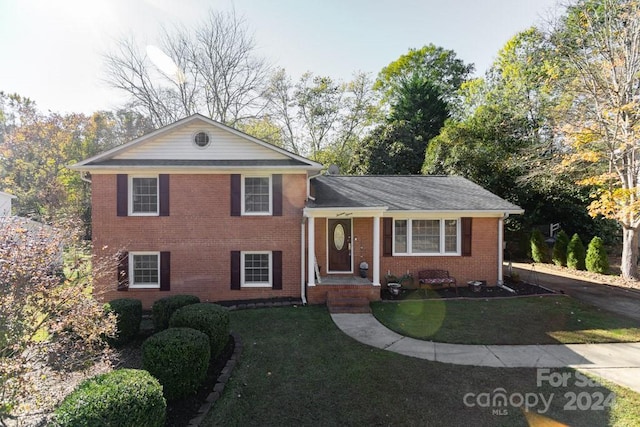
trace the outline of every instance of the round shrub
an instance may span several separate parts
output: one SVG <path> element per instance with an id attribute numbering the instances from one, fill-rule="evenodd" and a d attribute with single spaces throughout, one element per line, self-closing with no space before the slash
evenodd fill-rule
<path id="1" fill-rule="evenodd" d="M 210 359 L 210 347 L 207 335 L 197 330 L 188 328 L 171 328 L 156 334 L 144 341 L 142 348 L 142 356 L 144 369 L 148 370 L 164 386 L 164 396 L 168 399 L 177 399 L 196 393 L 199 387 L 205 379 Z"/>
<path id="2" fill-rule="evenodd" d="M 128 298 L 121 298 L 109 302 L 105 304 L 106 311 L 114 312 L 117 317 L 117 330 L 115 338 L 108 338 L 108 342 L 113 345 L 123 345 L 130 341 L 139 334 L 142 315 L 142 304 L 140 300 Z"/>
<path id="3" fill-rule="evenodd" d="M 531 247 L 531 253 L 533 261 L 540 263 L 545 263 L 549 262 L 549 252 L 548 248 L 541 231 L 536 229 L 532 232 L 530 241 Z"/>
<path id="4" fill-rule="evenodd" d="M 152 317 L 155 331 L 158 332 L 168 328 L 170 319 L 174 312 L 180 308 L 189 305 L 201 302 L 197 296 L 189 295 L 175 295 L 160 299 L 154 302 L 152 309 Z"/>
<path id="5" fill-rule="evenodd" d="M 142 370 L 128 369 L 121 369 L 87 379 L 65 398 L 55 412 L 55 425 L 79 427 L 86 426 L 111 426 L 135 427 L 140 426 L 149 427 L 164 426 L 165 422 L 166 402 L 163 396 L 161 384 L 147 372 Z"/>
<path id="6" fill-rule="evenodd" d="M 170 327 L 186 327 L 196 329 L 204 333 L 208 336 L 211 348 L 211 357 L 216 359 L 227 345 L 229 337 L 229 317 L 228 310 L 224 307 L 215 304 L 207 303 L 198 303 L 181 308 L 175 312 L 170 321 Z"/>
<path id="7" fill-rule="evenodd" d="M 602 239 L 596 236 L 590 242 L 587 249 L 586 258 L 586 267 L 588 271 L 597 273 L 606 274 L 609 270 L 609 265 L 607 253 Z"/>
<path id="8" fill-rule="evenodd" d="M 563 231 L 565 230 L 560 230 L 556 237 L 556 240 L 553 248 L 552 259 L 553 263 L 558 266 L 566 266 L 567 262 L 567 250 L 569 239 L 568 235 Z"/>
<path id="9" fill-rule="evenodd" d="M 572 236 L 572 237 L 568 245 L 567 250 L 567 267 L 578 270 L 585 270 L 585 250 L 582 242 L 577 233 Z"/>

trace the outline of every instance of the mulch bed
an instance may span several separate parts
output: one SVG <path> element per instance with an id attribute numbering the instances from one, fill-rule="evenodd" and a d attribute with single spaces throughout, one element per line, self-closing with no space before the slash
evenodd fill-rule
<path id="1" fill-rule="evenodd" d="M 436 298 L 481 298 L 504 297 L 510 297 L 536 295 L 553 294 L 551 290 L 535 285 L 523 282 L 516 283 L 505 283 L 506 286 L 517 292 L 515 293 L 510 292 L 502 288 L 495 286 L 482 286 L 479 291 L 475 291 L 467 287 L 459 287 L 457 294 L 453 288 L 446 288 L 434 290 L 418 289 L 402 289 L 400 295 L 392 296 L 385 288 L 381 292 L 381 296 L 383 300 L 398 300 L 413 299 Z"/>
<path id="2" fill-rule="evenodd" d="M 212 391 L 222 370 L 233 353 L 235 345 L 233 336 L 230 335 L 228 343 L 219 357 L 211 362 L 204 382 L 196 394 L 183 399 L 167 401 L 166 421 L 165 426 L 170 427 L 180 427 L 187 426 L 191 419 L 195 417 L 208 396 Z M 143 369 L 141 350 L 142 343 L 150 334 L 143 331 L 139 339 L 136 340 L 120 350 L 120 361 L 119 368 L 124 368 Z"/>

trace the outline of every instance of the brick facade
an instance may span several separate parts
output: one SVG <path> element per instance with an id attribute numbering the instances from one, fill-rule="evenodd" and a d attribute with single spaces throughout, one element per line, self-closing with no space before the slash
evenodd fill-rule
<path id="1" fill-rule="evenodd" d="M 388 272 L 399 277 L 409 272 L 416 278 L 418 270 L 427 269 L 444 269 L 449 271 L 451 276 L 455 277 L 459 285 L 463 285 L 472 280 L 486 280 L 488 285 L 496 285 L 498 278 L 498 218 L 472 218 L 472 252 L 470 257 L 454 256 L 382 256 L 382 241 L 380 251 L 380 279 L 384 282 L 384 277 Z M 366 261 L 369 265 L 368 278 L 372 279 L 373 218 L 353 218 L 352 226 L 354 274 L 359 274 L 358 266 L 361 261 Z M 324 218 L 315 218 L 315 247 L 316 255 L 323 277 L 326 273 L 327 239 L 326 225 L 328 221 Z"/>
<path id="2" fill-rule="evenodd" d="M 156 289 L 132 289 L 117 292 L 117 266 L 112 266 L 113 274 L 100 279 L 96 288 L 98 297 L 104 300 L 127 297 L 141 299 L 144 308 L 149 308 L 156 299 L 175 294 L 194 294 L 204 301 L 243 300 L 269 298 L 300 297 L 300 240 L 302 212 L 306 198 L 306 174 L 286 174 L 282 176 L 283 209 L 282 216 L 230 216 L 230 174 L 202 174 L 198 175 L 176 174 L 170 176 L 170 215 L 165 217 L 116 216 L 116 175 L 94 174 L 92 178 L 92 213 L 94 254 L 105 259 L 120 251 L 167 251 L 171 253 L 171 291 L 160 291 Z M 282 251 L 283 263 L 282 290 L 267 288 L 244 288 L 237 290 L 230 290 L 230 251 Z"/>

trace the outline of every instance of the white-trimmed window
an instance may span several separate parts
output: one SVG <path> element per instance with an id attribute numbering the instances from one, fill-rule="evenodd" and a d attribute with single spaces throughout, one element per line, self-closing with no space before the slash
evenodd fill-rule
<path id="1" fill-rule="evenodd" d="M 160 288 L 160 252 L 129 252 L 129 288 Z"/>
<path id="2" fill-rule="evenodd" d="M 394 219 L 393 253 L 397 255 L 460 255 L 460 223 L 459 219 Z"/>
<path id="3" fill-rule="evenodd" d="M 241 252 L 241 287 L 272 287 L 272 252 L 268 251 L 254 251 L 250 252 Z"/>
<path id="4" fill-rule="evenodd" d="M 158 215 L 159 211 L 159 194 L 158 175 L 154 176 L 131 176 L 129 180 L 129 215 L 152 216 Z"/>
<path id="5" fill-rule="evenodd" d="M 243 176 L 242 183 L 242 211 L 244 215 L 271 215 L 272 197 L 272 190 L 271 176 Z"/>

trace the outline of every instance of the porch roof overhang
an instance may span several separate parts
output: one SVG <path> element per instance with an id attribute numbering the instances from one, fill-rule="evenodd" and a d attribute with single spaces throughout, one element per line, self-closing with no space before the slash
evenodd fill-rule
<path id="1" fill-rule="evenodd" d="M 304 217 L 378 217 L 382 217 L 389 207 L 385 206 L 357 207 L 348 207 L 305 207 L 303 210 Z"/>

